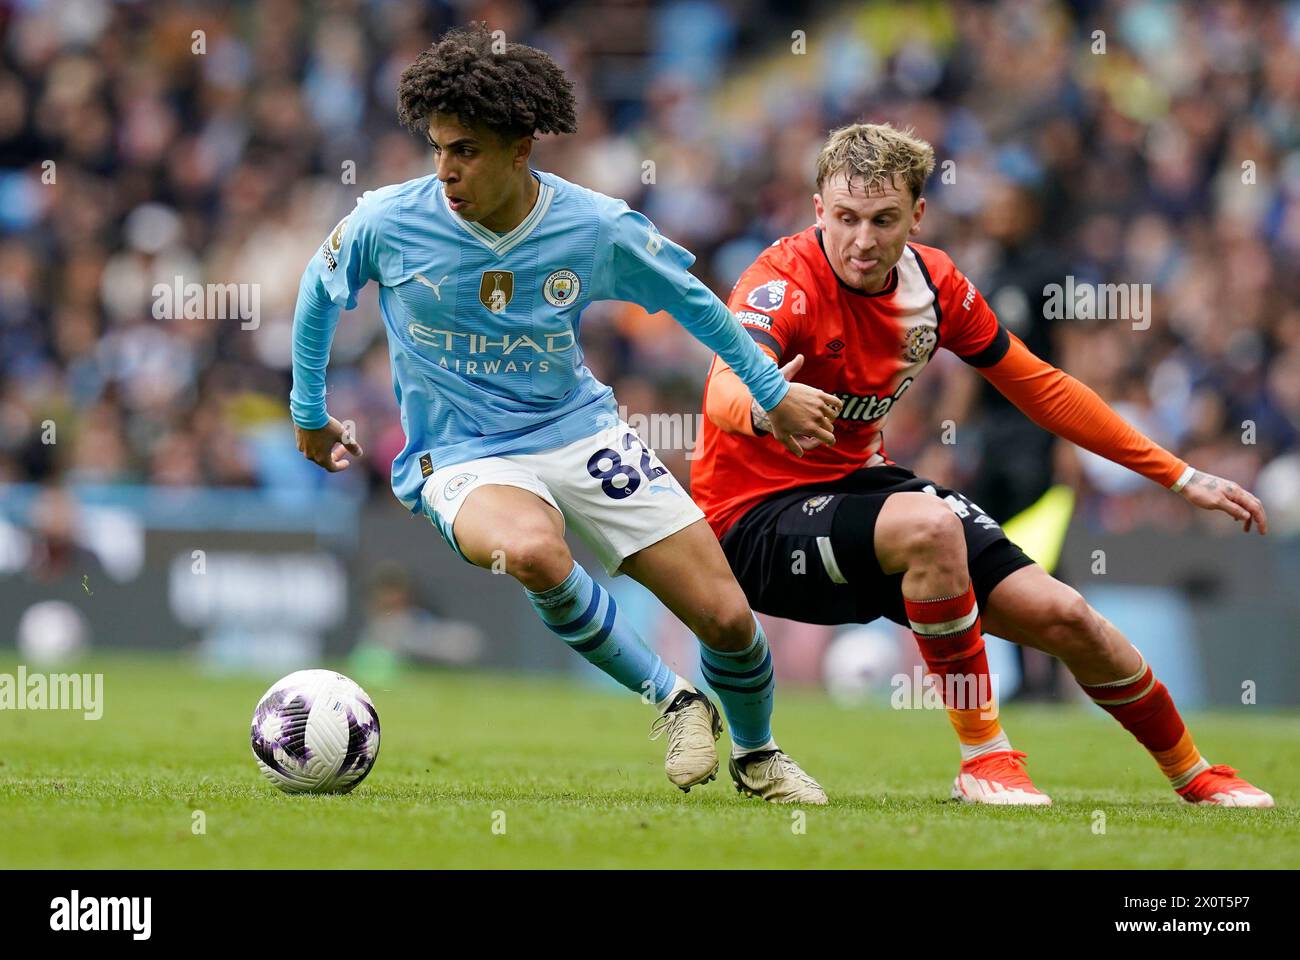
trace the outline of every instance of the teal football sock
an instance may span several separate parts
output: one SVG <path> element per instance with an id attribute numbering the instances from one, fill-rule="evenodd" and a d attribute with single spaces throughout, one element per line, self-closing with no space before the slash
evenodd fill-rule
<path id="1" fill-rule="evenodd" d="M 753 641 L 747 649 L 736 652 L 721 652 L 701 644 L 701 666 L 704 677 L 721 701 L 733 742 L 742 752 L 770 746 L 772 740 L 770 721 L 773 710 L 775 683 L 773 667 L 767 640 L 760 624 L 755 620 Z"/>
<path id="2" fill-rule="evenodd" d="M 672 689 L 677 678 L 658 655 L 644 643 L 626 617 L 621 614 L 613 596 L 591 578 L 577 562 L 565 580 L 556 586 L 541 592 L 525 591 L 530 602 L 548 628 L 564 640 L 569 647 L 619 682 L 651 703 L 663 700 Z"/>

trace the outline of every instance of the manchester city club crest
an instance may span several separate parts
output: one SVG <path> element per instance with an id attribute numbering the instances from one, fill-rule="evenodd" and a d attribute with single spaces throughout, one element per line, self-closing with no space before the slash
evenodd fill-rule
<path id="1" fill-rule="evenodd" d="M 513 284 L 514 276 L 512 271 L 493 270 L 485 271 L 482 275 L 479 294 L 480 302 L 493 313 L 502 313 L 513 297 Z"/>
<path id="2" fill-rule="evenodd" d="M 457 475 L 447 482 L 443 492 L 444 498 L 448 500 L 455 498 L 467 484 L 476 478 L 476 474 L 465 473 Z"/>
<path id="3" fill-rule="evenodd" d="M 547 277 L 543 286 L 543 295 L 547 302 L 556 307 L 565 307 L 577 299 L 581 286 L 579 277 L 574 271 L 563 269 L 554 272 Z"/>
<path id="4" fill-rule="evenodd" d="M 905 337 L 903 352 L 905 359 L 911 362 L 917 362 L 927 357 L 933 350 L 937 342 L 936 332 L 931 327 L 924 325 L 917 325 L 909 329 Z"/>

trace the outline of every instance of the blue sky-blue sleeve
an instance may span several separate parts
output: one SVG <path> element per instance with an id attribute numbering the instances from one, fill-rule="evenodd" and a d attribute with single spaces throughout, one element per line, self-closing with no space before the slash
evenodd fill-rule
<path id="1" fill-rule="evenodd" d="M 606 211 L 603 275 L 597 280 L 597 297 L 634 302 L 651 312 L 665 311 L 671 314 L 687 331 L 719 355 L 730 365 L 764 409 L 771 409 L 781 402 L 790 387 L 771 358 L 757 346 L 726 305 L 688 270 L 695 258 L 691 253 L 659 233 L 646 217 L 617 200 Z"/>
<path id="2" fill-rule="evenodd" d="M 379 279 L 369 206 L 363 198 L 349 215 L 339 222 L 315 252 L 302 277 L 295 309 L 292 333 L 292 358 L 293 384 L 290 396 L 290 411 L 294 423 L 305 429 L 317 429 L 329 422 L 326 407 L 326 373 L 332 340 L 341 309 L 352 309 L 356 305 L 358 293 L 369 279 Z"/>

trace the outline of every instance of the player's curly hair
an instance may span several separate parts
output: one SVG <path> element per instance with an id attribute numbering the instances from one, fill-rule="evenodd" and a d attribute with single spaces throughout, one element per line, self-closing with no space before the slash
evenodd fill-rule
<path id="1" fill-rule="evenodd" d="M 909 186 L 914 200 L 920 197 L 926 181 L 935 168 L 934 150 L 929 143 L 917 137 L 911 128 L 901 132 L 888 123 L 876 124 L 860 123 L 842 127 L 831 132 L 817 159 L 817 186 L 820 191 L 828 179 L 841 172 L 846 175 L 850 191 L 856 181 L 869 190 L 872 186 L 892 183 L 896 177 Z"/>
<path id="2" fill-rule="evenodd" d="M 450 30 L 403 71 L 399 85 L 399 118 L 404 126 L 426 137 L 429 118 L 436 113 L 455 115 L 463 125 L 482 124 L 504 138 L 550 133 L 573 133 L 577 125 L 573 86 L 553 59 L 540 49 L 517 43 L 507 43 L 487 30 L 485 23 Z"/>

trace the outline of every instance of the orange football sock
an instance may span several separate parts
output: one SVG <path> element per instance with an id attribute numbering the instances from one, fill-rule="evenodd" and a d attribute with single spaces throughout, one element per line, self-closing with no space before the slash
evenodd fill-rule
<path id="1" fill-rule="evenodd" d="M 1010 744 L 1000 725 L 981 631 L 978 607 L 972 586 L 968 586 L 962 594 L 950 597 L 920 600 L 903 598 L 911 627 L 929 672 L 941 678 L 944 701 L 948 708 L 948 715 L 961 744 L 963 760 L 969 760 L 986 753 L 1010 749 Z"/>
<path id="2" fill-rule="evenodd" d="M 1181 788 L 1210 765 L 1201 756 L 1183 722 L 1169 693 L 1143 659 L 1138 671 L 1130 677 L 1102 684 L 1081 685 L 1092 700 L 1117 719 L 1152 755 L 1175 789 Z"/>

